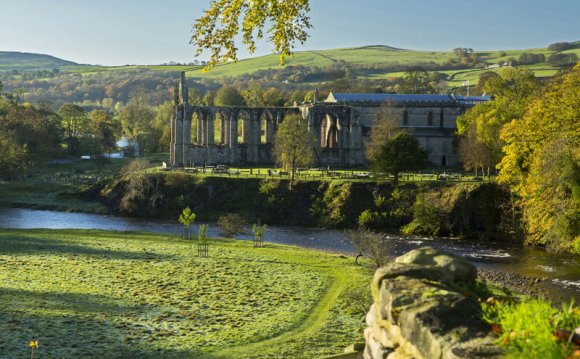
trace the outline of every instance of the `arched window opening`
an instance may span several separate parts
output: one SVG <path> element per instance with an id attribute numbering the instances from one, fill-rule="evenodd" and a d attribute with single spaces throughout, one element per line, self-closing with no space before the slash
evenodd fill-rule
<path id="1" fill-rule="evenodd" d="M 199 120 L 200 122 L 199 115 L 195 112 L 194 112 L 191 119 L 191 130 L 190 143 L 193 144 L 198 144 L 201 140 L 198 136 Z"/>
<path id="2" fill-rule="evenodd" d="M 338 117 L 328 114 L 327 117 L 327 121 L 325 141 L 325 148 L 339 148 L 338 129 Z"/>
<path id="3" fill-rule="evenodd" d="M 238 143 L 243 144 L 250 144 L 251 128 L 251 119 L 248 113 L 243 111 L 239 113 L 238 128 Z"/>
<path id="4" fill-rule="evenodd" d="M 446 156 L 442 156 L 441 162 L 441 166 L 444 167 L 447 165 L 447 161 Z"/>
<path id="5" fill-rule="evenodd" d="M 433 124 L 433 113 L 431 110 L 428 114 L 427 120 L 427 124 L 428 126 L 432 126 Z"/>
<path id="6" fill-rule="evenodd" d="M 444 114 L 443 109 L 441 109 L 440 114 L 440 121 L 439 125 L 440 127 L 444 127 Z"/>
<path id="7" fill-rule="evenodd" d="M 225 117 L 223 113 L 222 112 L 218 112 L 215 117 L 213 131 L 214 129 L 214 138 L 215 144 L 219 145 L 224 144 L 225 140 L 224 136 L 223 135 L 222 129 L 224 126 Z"/>

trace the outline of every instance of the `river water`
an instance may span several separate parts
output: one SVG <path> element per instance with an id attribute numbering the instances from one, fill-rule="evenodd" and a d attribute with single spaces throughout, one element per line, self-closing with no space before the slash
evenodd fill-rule
<path id="1" fill-rule="evenodd" d="M 550 298 L 556 301 L 567 301 L 573 297 L 577 304 L 580 300 L 580 257 L 568 255 L 551 255 L 540 249 L 502 243 L 477 242 L 448 238 L 405 236 L 397 234 L 387 234 L 386 238 L 390 244 L 394 255 L 399 255 L 411 249 L 429 245 L 461 256 L 471 261 L 480 268 L 518 274 L 542 279 L 536 286 L 548 294 Z M 0 208 L 0 228 L 18 228 L 23 229 L 40 228 L 63 229 L 67 228 L 82 229 L 95 229 L 125 231 L 140 231 L 179 234 L 181 230 L 179 223 L 157 220 L 129 218 L 106 215 L 9 208 Z M 264 237 L 264 241 L 350 254 L 354 253 L 353 245 L 348 241 L 342 231 L 282 226 L 270 226 Z M 210 222 L 208 233 L 210 237 L 219 235 L 217 226 Z M 239 239 L 251 239 L 251 236 L 240 236 Z"/>

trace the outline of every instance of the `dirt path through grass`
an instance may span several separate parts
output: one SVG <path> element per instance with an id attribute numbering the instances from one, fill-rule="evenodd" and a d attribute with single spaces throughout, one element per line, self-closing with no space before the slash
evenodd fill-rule
<path id="1" fill-rule="evenodd" d="M 298 343 L 316 334 L 327 322 L 331 316 L 331 309 L 335 304 L 338 298 L 345 289 L 346 279 L 343 275 L 337 272 L 335 276 L 329 276 L 328 279 L 332 278 L 332 282 L 328 283 L 328 287 L 326 292 L 314 309 L 310 316 L 295 328 L 277 337 L 270 339 L 238 347 L 220 350 L 203 357 L 207 359 L 230 358 L 235 356 L 237 358 L 247 358 L 256 357 L 251 353 L 261 353 L 260 355 L 268 353 L 274 357 L 276 352 L 285 345 L 294 344 Z"/>

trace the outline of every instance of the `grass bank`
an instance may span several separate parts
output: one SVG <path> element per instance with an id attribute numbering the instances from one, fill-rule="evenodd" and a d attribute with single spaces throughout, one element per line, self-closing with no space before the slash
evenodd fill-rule
<path id="1" fill-rule="evenodd" d="M 370 302 L 368 291 L 370 270 L 354 265 L 352 260 L 333 254 L 268 243 L 266 248 L 254 248 L 251 242 L 220 239 L 211 239 L 209 258 L 197 258 L 193 242 L 158 234 L 85 230 L 0 230 L 0 237 L 0 332 L 0 355 L 11 357 L 29 356 L 28 340 L 39 340 L 38 357 L 58 357 L 225 358 L 235 353 L 237 358 L 313 357 L 341 352 L 345 346 L 362 340 L 364 312 Z"/>

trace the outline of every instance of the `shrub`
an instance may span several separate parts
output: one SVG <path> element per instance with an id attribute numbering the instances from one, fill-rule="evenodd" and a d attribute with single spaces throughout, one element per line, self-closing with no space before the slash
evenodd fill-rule
<path id="1" fill-rule="evenodd" d="M 580 308 L 575 307 L 571 304 L 558 309 L 554 308 L 550 303 L 540 300 L 532 300 L 519 303 L 503 303 L 494 299 L 483 304 L 484 319 L 492 325 L 493 330 L 501 334 L 498 343 L 506 348 L 506 357 L 513 358 L 561 358 L 570 357 L 574 350 L 574 344 L 570 342 L 575 329 L 580 326 Z"/>
<path id="2" fill-rule="evenodd" d="M 239 215 L 230 213 L 220 217 L 217 223 L 219 227 L 220 234 L 227 238 L 232 238 L 236 235 L 242 234 L 246 234 L 245 226 L 247 225 L 246 221 Z"/>
<path id="3" fill-rule="evenodd" d="M 207 244 L 207 231 L 209 226 L 206 224 L 201 224 L 200 226 L 199 224 L 199 229 L 197 238 L 198 240 L 198 244 Z"/>
<path id="4" fill-rule="evenodd" d="M 189 207 L 186 207 L 182 212 L 179 217 L 178 220 L 183 226 L 182 237 L 184 239 L 190 239 L 191 237 L 191 224 L 195 221 L 196 215 Z"/>
<path id="5" fill-rule="evenodd" d="M 266 232 L 268 229 L 267 225 L 261 225 L 259 222 L 251 227 L 254 234 L 254 245 L 257 247 L 262 247 L 263 245 L 263 237 Z"/>
<path id="6" fill-rule="evenodd" d="M 401 229 L 404 234 L 415 234 L 436 235 L 440 233 L 442 229 L 442 214 L 439 208 L 427 202 L 423 196 L 419 195 L 413 208 L 413 221 Z"/>
<path id="7" fill-rule="evenodd" d="M 382 234 L 366 229 L 362 228 L 357 230 L 347 230 L 346 233 L 347 237 L 353 244 L 358 252 L 370 258 L 378 268 L 389 263 L 390 259 L 391 248 L 389 242 L 385 240 Z"/>
<path id="8" fill-rule="evenodd" d="M 364 228 L 369 228 L 372 226 L 373 220 L 373 212 L 370 211 L 372 210 L 367 209 L 360 214 L 357 220 L 359 227 Z"/>

